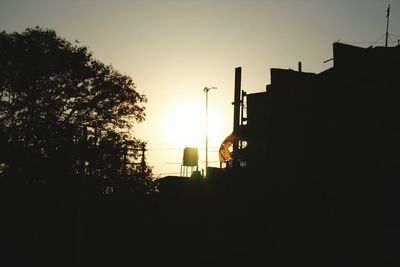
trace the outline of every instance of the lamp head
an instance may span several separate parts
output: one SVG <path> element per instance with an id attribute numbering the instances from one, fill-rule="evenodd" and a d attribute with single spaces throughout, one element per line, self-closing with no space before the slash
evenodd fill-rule
<path id="1" fill-rule="evenodd" d="M 217 87 L 206 87 L 202 90 L 205 92 L 207 92 L 212 89 L 217 89 Z"/>

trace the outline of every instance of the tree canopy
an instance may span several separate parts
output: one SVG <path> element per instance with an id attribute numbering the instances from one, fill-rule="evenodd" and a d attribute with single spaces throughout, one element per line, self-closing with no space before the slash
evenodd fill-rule
<path id="1" fill-rule="evenodd" d="M 84 177 L 90 177 L 94 190 L 98 192 L 108 193 L 117 191 L 148 190 L 152 169 L 141 159 L 142 147 L 146 144 L 133 136 L 133 124 L 144 121 L 146 97 L 138 92 L 132 79 L 125 75 L 95 59 L 87 47 L 72 43 L 58 36 L 55 31 L 37 27 L 27 29 L 21 33 L 0 32 L 0 177 L 8 182 L 30 184 L 41 184 L 63 187 L 67 184 L 81 183 Z"/>

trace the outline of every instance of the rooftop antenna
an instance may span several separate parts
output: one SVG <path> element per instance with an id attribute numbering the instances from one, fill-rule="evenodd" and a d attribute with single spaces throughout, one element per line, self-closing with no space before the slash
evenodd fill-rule
<path id="1" fill-rule="evenodd" d="M 388 31 L 389 25 L 390 9 L 390 4 L 389 4 L 387 9 L 387 13 L 386 17 L 387 19 L 386 32 L 385 47 L 387 47 L 388 41 L 388 34 L 389 36 Z"/>

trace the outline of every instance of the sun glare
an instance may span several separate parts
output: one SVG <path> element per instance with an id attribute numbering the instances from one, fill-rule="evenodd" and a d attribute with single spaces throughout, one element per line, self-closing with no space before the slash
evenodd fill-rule
<path id="1" fill-rule="evenodd" d="M 200 100 L 199 102 L 191 101 L 192 102 L 180 103 L 175 105 L 166 113 L 164 122 L 165 122 L 164 127 L 168 141 L 169 146 L 179 149 L 189 146 L 199 148 L 199 150 L 205 150 L 205 140 L 206 132 L 205 128 L 206 124 L 205 115 L 205 105 Z M 217 114 L 216 110 L 209 106 L 208 113 L 208 126 L 209 146 L 220 142 L 221 131 L 221 127 L 218 114 Z"/>

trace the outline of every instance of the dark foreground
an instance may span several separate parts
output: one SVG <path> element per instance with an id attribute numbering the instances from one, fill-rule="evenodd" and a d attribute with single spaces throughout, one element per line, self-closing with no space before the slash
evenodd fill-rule
<path id="1" fill-rule="evenodd" d="M 67 197 L 44 190 L 1 188 L 1 217 L 0 266 L 118 266 L 195 265 L 210 266 L 214 265 L 263 266 L 359 266 L 363 265 L 396 266 L 400 265 L 399 252 L 400 222 L 397 207 L 399 200 L 397 192 L 399 181 L 387 179 L 383 182 L 355 186 L 341 187 L 329 180 L 300 183 L 294 180 L 271 183 L 252 177 L 224 177 L 214 180 L 182 180 L 176 177 L 167 177 L 160 186 L 161 190 L 156 196 L 115 196 L 91 197 L 83 196 Z"/>

